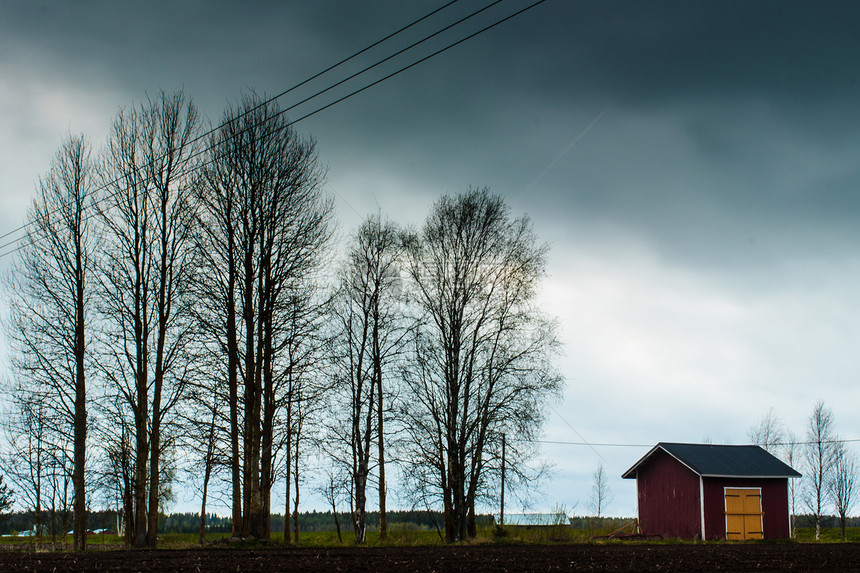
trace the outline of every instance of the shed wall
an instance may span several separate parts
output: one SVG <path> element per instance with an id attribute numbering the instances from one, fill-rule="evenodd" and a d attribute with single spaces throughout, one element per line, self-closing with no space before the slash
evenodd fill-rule
<path id="1" fill-rule="evenodd" d="M 707 539 L 721 540 L 726 538 L 725 504 L 724 487 L 747 488 L 761 488 L 762 494 L 763 529 L 762 535 L 764 539 L 785 539 L 790 537 L 788 507 L 787 478 L 705 478 L 703 483 L 705 507 L 705 531 Z"/>
<path id="2" fill-rule="evenodd" d="M 663 451 L 657 451 L 637 469 L 637 483 L 640 527 L 642 532 L 650 535 L 659 534 L 669 538 L 694 538 L 701 534 L 700 493 L 699 477 L 688 468 Z"/>

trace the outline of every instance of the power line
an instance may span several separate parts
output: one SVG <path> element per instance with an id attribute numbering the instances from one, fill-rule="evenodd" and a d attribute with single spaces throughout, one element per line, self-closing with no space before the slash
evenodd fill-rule
<path id="1" fill-rule="evenodd" d="M 603 443 L 582 441 L 580 442 L 567 441 L 549 440 L 545 440 L 533 439 L 535 440 L 529 440 L 535 443 L 554 445 L 586 446 L 590 448 L 601 447 L 653 447 L 655 444 L 637 444 L 615 443 Z"/>
<path id="2" fill-rule="evenodd" d="M 445 9 L 459 1 L 460 0 L 451 0 L 451 1 L 419 18 L 347 57 L 285 90 L 271 97 L 227 122 L 220 124 L 192 139 L 188 144 L 192 144 L 211 135 L 231 122 L 239 120 L 266 105 L 286 95 L 333 70 L 363 54 Z M 13 234 L 26 229 L 26 224 L 0 235 L 0 241 Z M 107 186 L 118 182 L 118 179 L 111 182 L 93 191 L 98 191 L 103 189 Z M 4 248 L 11 243 L 0 245 L 0 249 Z M 163 159 L 167 155 L 163 155 L 158 159 Z"/>
<path id="3" fill-rule="evenodd" d="M 343 96 L 292 121 L 288 122 L 277 131 L 282 131 L 310 117 L 385 81 L 485 32 L 541 4 L 547 0 L 538 0 L 531 4 L 472 33 L 428 55 Z M 307 102 L 419 45 L 500 3 L 503 0 L 495 0 L 489 4 L 415 42 L 391 55 L 280 111 L 275 115 L 264 120 L 269 121 Z M 196 142 L 248 114 L 273 101 L 378 45 L 453 4 L 459 0 L 454 0 L 363 49 L 281 93 L 268 99 L 249 110 L 193 139 L 189 143 Z M 0 236 L 0 240 L 18 231 L 26 230 L 29 225 L 25 224 Z M 15 248 L 0 254 L 0 259 L 22 249 L 27 243 L 23 243 Z M 108 185 L 119 183 L 120 177 L 92 190 L 95 192 L 106 189 Z M 210 145 L 192 154 L 189 159 L 210 151 L 214 148 Z M 0 245 L 0 251 L 20 241 L 22 237 Z M 193 167 L 191 171 L 202 168 L 211 163 L 214 159 Z M 237 135 L 256 127 L 256 124 L 241 131 Z M 113 195 L 109 195 L 98 202 L 106 201 Z M 179 174 L 179 178 L 189 173 Z"/>
<path id="4" fill-rule="evenodd" d="M 536 2 L 463 38 L 444 47 L 369 84 L 352 92 L 285 125 L 284 128 L 288 127 L 312 116 L 370 88 L 418 65 L 442 53 L 491 29 L 529 10 L 546 1 L 547 0 L 537 0 Z M 493 4 L 497 3 L 503 0 L 498 0 Z"/>
<path id="5" fill-rule="evenodd" d="M 548 440 L 533 439 L 531 440 L 524 440 L 536 443 L 554 445 L 584 446 L 593 449 L 596 447 L 625 447 L 648 448 L 654 447 L 657 444 L 615 443 L 605 443 L 582 441 L 578 442 L 570 441 Z M 860 442 L 860 438 L 850 438 L 848 439 L 840 439 L 828 440 L 820 442 L 816 441 L 805 441 L 783 442 L 773 445 L 778 447 L 783 446 L 795 445 L 799 446 L 816 444 L 820 443 L 825 444 L 834 444 L 855 443 Z M 704 445 L 758 445 L 756 444 L 701 444 Z"/>
<path id="6" fill-rule="evenodd" d="M 550 406 L 554 413 L 583 441 L 582 443 L 590 447 L 590 448 L 603 462 L 607 462 L 606 461 L 595 448 L 591 446 L 579 432 L 557 411 L 554 407 Z"/>

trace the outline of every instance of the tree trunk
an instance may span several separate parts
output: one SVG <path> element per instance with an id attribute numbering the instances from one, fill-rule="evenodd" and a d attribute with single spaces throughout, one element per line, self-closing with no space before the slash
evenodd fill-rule
<path id="1" fill-rule="evenodd" d="M 42 542 L 42 537 L 41 533 L 42 529 L 42 510 L 40 502 L 36 505 L 34 518 L 35 524 L 35 537 L 37 544 L 41 546 Z"/>
<path id="2" fill-rule="evenodd" d="M 333 514 L 335 522 L 337 534 L 338 535 L 339 543 L 342 544 L 343 542 L 341 531 L 341 527 L 339 521 L 339 519 L 336 508 L 336 505 L 333 498 L 332 502 Z"/>
<path id="3" fill-rule="evenodd" d="M 273 363 L 274 357 L 272 323 L 272 311 L 269 307 L 267 295 L 266 307 L 263 312 L 262 323 L 262 336 L 260 342 L 262 346 L 262 358 L 261 362 L 262 378 L 262 405 L 263 409 L 262 418 L 260 487 L 260 506 L 258 512 L 258 528 L 256 536 L 261 539 L 271 539 L 271 492 L 273 477 L 272 461 L 273 452 L 275 405 Z M 268 264 L 265 273 L 267 287 L 270 281 Z"/>
<path id="4" fill-rule="evenodd" d="M 355 476 L 355 519 L 356 527 L 354 532 L 356 544 L 366 544 L 366 464 L 360 463 Z"/>
<path id="5" fill-rule="evenodd" d="M 295 440 L 294 474 L 295 494 L 295 500 L 293 513 L 294 529 L 294 543 L 298 546 L 299 540 L 299 501 L 300 497 L 299 480 L 299 432 L 297 432 Z"/>
<path id="6" fill-rule="evenodd" d="M 231 336 L 233 344 L 229 351 L 228 366 L 229 371 L 228 381 L 230 396 L 230 447 L 231 455 L 230 459 L 232 498 L 232 536 L 241 535 L 243 518 L 242 511 L 242 489 L 239 438 L 237 359 L 238 347 L 235 340 L 235 335 Z M 235 328 L 235 319 L 232 327 Z"/>
<path id="7" fill-rule="evenodd" d="M 235 292 L 236 275 L 233 231 L 228 220 L 228 243 L 227 254 L 228 264 L 226 305 L 227 309 L 226 335 L 227 341 L 227 370 L 229 398 L 230 432 L 230 446 L 231 456 L 230 461 L 232 494 L 231 498 L 232 506 L 232 536 L 241 534 L 242 517 L 240 456 L 239 445 L 239 418 L 238 379 L 239 349 L 237 335 L 237 326 Z"/>
<path id="8" fill-rule="evenodd" d="M 146 545 L 150 548 L 155 548 L 157 544 L 157 539 L 161 477 L 160 458 L 161 451 L 160 422 L 161 410 L 160 406 L 162 389 L 160 381 L 161 375 L 157 372 L 156 377 L 152 414 L 152 424 L 150 450 L 150 463 L 148 507 L 148 522 L 146 536 Z"/>
<path id="9" fill-rule="evenodd" d="M 459 458 L 459 454 L 456 450 L 457 445 L 455 440 L 449 440 L 448 469 L 449 469 L 448 482 L 451 493 L 451 533 L 449 537 L 451 541 L 462 541 L 466 540 L 468 532 L 467 516 L 468 506 L 465 494 L 465 485 L 464 481 L 465 475 L 464 469 Z"/>
<path id="10" fill-rule="evenodd" d="M 147 287 L 143 279 L 145 255 L 140 251 L 140 245 L 146 245 L 146 231 L 145 227 L 138 232 L 138 227 L 134 228 L 139 237 L 136 247 L 134 301 L 135 306 L 134 329 L 135 350 L 136 402 L 134 409 L 136 445 L 134 485 L 135 523 L 133 538 L 135 547 L 146 547 L 146 533 L 147 519 L 146 510 L 147 465 L 149 454 L 148 431 L 147 423 L 148 419 L 148 343 L 149 327 L 147 313 Z"/>
<path id="11" fill-rule="evenodd" d="M 200 518 L 199 539 L 199 544 L 204 546 L 205 542 L 206 520 L 206 507 L 208 484 L 208 477 L 204 482 L 204 487 L 202 495 Z"/>
<path id="12" fill-rule="evenodd" d="M 453 509 L 452 504 L 450 487 L 443 487 L 444 520 L 445 538 L 445 543 L 451 543 L 455 541 L 454 530 L 454 522 L 452 518 Z"/>
<path id="13" fill-rule="evenodd" d="M 146 511 L 146 495 L 148 450 L 146 416 L 145 384 L 139 384 L 139 394 L 138 411 L 136 415 L 136 447 L 134 487 L 134 510 L 135 514 L 133 542 L 136 547 L 145 547 L 147 542 L 146 535 L 147 518 Z"/>
<path id="14" fill-rule="evenodd" d="M 84 366 L 85 352 L 84 297 L 81 265 L 80 246 L 78 246 L 78 269 L 77 308 L 75 342 L 76 376 L 75 385 L 74 426 L 74 466 L 73 473 L 74 507 L 73 542 L 75 551 L 83 551 L 86 547 L 87 516 L 85 478 L 87 421 L 85 371 Z M 64 524 L 63 536 L 66 531 Z"/>
<path id="15" fill-rule="evenodd" d="M 291 448 L 292 430 L 291 432 L 292 405 L 291 401 L 288 401 L 287 408 L 286 424 L 287 432 L 285 450 L 286 454 L 285 465 L 285 480 L 286 486 L 285 497 L 284 528 L 284 536 L 283 541 L 286 546 L 291 542 L 290 530 L 291 502 L 291 466 L 292 452 Z"/>
<path id="16" fill-rule="evenodd" d="M 269 516 L 265 514 L 263 499 L 262 482 L 263 478 L 261 470 L 262 460 L 262 400 L 263 396 L 262 387 L 263 322 L 258 316 L 257 326 L 257 343 L 255 353 L 255 367 L 253 373 L 253 397 L 246 416 L 251 419 L 250 430 L 251 444 L 250 451 L 245 451 L 248 458 L 249 478 L 247 485 L 249 492 L 248 498 L 249 502 L 248 510 L 249 524 L 248 533 L 258 539 L 265 538 Z"/>
<path id="17" fill-rule="evenodd" d="M 475 503 L 473 497 L 469 502 L 469 508 L 467 520 L 467 534 L 469 539 L 475 539 L 477 536 L 476 522 L 475 507 Z"/>
<path id="18" fill-rule="evenodd" d="M 387 537 L 386 496 L 384 443 L 383 389 L 382 386 L 382 368 L 379 345 L 379 339 L 378 326 L 374 327 L 374 358 L 375 362 L 374 366 L 377 398 L 377 432 L 378 436 L 379 496 L 379 541 L 385 541 Z M 374 319 L 378 322 L 378 311 Z"/>

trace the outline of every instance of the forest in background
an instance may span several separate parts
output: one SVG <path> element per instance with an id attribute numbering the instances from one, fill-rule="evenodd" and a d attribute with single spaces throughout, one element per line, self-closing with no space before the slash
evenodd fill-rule
<path id="1" fill-rule="evenodd" d="M 441 512 L 413 511 L 390 511 L 388 515 L 390 526 L 400 529 L 433 530 L 442 526 L 444 517 Z M 163 533 L 198 533 L 199 529 L 200 517 L 199 513 L 186 512 L 159 515 L 159 530 Z M 308 511 L 300 513 L 299 524 L 300 532 L 319 532 L 336 530 L 334 514 L 329 511 Z M 9 535 L 18 532 L 32 530 L 35 524 L 35 517 L 33 511 L 23 512 L 0 513 L 0 535 Z M 114 511 L 94 511 L 89 514 L 90 530 L 105 529 L 116 532 L 118 513 Z M 231 518 L 210 513 L 207 517 L 207 532 L 216 533 L 231 533 Z M 43 538 L 47 540 L 55 533 L 58 537 L 62 535 L 62 516 L 54 516 L 43 523 L 44 532 Z M 344 531 L 352 532 L 351 518 L 349 512 L 338 512 L 338 519 Z M 282 533 L 284 521 L 282 514 L 272 514 L 271 519 L 272 532 Z M 367 524 L 369 528 L 378 531 L 379 523 L 379 512 L 373 511 L 367 514 Z M 493 524 L 493 516 L 480 513 L 477 517 L 479 527 Z M 66 523 L 72 523 L 67 515 Z"/>

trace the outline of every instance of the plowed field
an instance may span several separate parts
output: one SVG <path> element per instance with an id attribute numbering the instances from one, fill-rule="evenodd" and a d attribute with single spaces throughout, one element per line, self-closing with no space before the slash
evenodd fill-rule
<path id="1" fill-rule="evenodd" d="M 705 571 L 735 572 L 830 571 L 860 571 L 860 544 L 756 544 L 656 545 L 608 544 L 603 545 L 414 547 L 356 548 L 220 549 L 108 551 L 94 551 L 81 554 L 0 552 L 0 571 L 63 572 L 106 571 L 129 572 L 175 571 L 182 572 L 270 572 L 279 571 L 302 572 L 449 572 L 592 571 L 609 572 L 632 571 L 690 572 Z"/>

